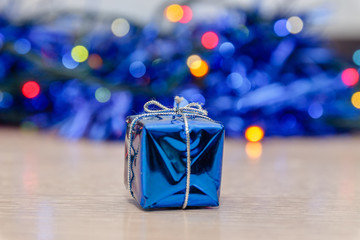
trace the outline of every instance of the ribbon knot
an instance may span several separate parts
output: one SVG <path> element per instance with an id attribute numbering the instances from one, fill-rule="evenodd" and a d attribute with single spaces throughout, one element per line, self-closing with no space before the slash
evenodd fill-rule
<path id="1" fill-rule="evenodd" d="M 190 103 L 183 107 L 179 107 L 179 103 L 175 104 L 178 106 L 171 108 L 169 108 L 154 100 L 153 100 L 146 102 L 144 105 L 144 111 L 148 113 L 155 113 L 153 114 L 160 113 L 167 113 L 171 114 L 171 113 L 179 115 L 188 114 L 192 114 L 196 115 L 207 116 L 208 112 L 204 109 L 202 108 L 201 104 L 197 103 Z M 155 106 L 159 108 L 160 109 L 150 109 L 151 106 Z M 176 98 L 175 96 L 175 100 L 176 102 Z"/>

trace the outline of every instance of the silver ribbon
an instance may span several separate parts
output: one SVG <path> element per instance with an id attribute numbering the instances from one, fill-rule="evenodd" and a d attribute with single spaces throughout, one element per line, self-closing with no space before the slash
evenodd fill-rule
<path id="1" fill-rule="evenodd" d="M 132 168 L 131 153 L 133 146 L 132 146 L 134 135 L 135 126 L 138 120 L 148 117 L 159 116 L 174 116 L 179 115 L 183 117 L 185 127 L 187 156 L 186 188 L 184 202 L 182 208 L 184 209 L 187 207 L 189 195 L 190 187 L 191 163 L 190 146 L 190 135 L 188 123 L 188 117 L 199 117 L 210 121 L 214 121 L 211 118 L 207 117 L 207 111 L 198 103 L 190 103 L 183 107 L 180 107 L 180 104 L 184 98 L 176 96 L 175 99 L 176 106 L 172 108 L 169 108 L 154 100 L 149 101 L 144 104 L 144 109 L 145 113 L 138 115 L 134 118 L 130 124 L 128 139 L 128 150 L 127 155 L 128 159 L 128 188 L 131 194 L 135 199 L 132 189 L 132 182 L 134 175 Z M 155 106 L 159 109 L 150 109 L 151 106 Z"/>

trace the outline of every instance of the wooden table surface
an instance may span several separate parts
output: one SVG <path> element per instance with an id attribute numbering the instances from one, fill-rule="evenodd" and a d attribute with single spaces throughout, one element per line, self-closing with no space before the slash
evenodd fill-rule
<path id="1" fill-rule="evenodd" d="M 97 239 L 236 239 L 339 239 L 343 240 L 360 239 L 360 137 L 354 137 L 266 139 L 261 145 L 248 145 L 243 141 L 227 139 L 225 144 L 221 204 L 219 208 L 207 209 L 144 211 L 138 208 L 125 189 L 123 183 L 123 167 L 124 145 L 118 142 L 106 143 L 81 140 L 79 142 L 66 140 L 47 134 L 7 129 L 0 129 L 0 239 L 36 239 L 41 240 L 64 239 L 86 240 Z"/>

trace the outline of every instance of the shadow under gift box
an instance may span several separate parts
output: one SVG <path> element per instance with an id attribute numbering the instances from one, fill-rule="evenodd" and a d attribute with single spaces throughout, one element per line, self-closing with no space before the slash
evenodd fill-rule
<path id="1" fill-rule="evenodd" d="M 130 161 L 131 161 L 130 173 L 132 171 L 131 189 L 136 200 L 143 209 L 182 207 L 185 198 L 187 165 L 186 137 L 184 121 L 181 116 L 157 116 L 155 117 L 148 117 L 137 121 L 135 127 Z M 188 118 L 188 123 L 190 135 L 191 164 L 190 187 L 188 202 L 187 206 L 197 206 L 202 207 L 219 205 L 222 163 L 224 136 L 224 126 L 220 123 L 200 118 Z M 125 155 L 125 185 L 128 186 L 128 146 L 126 143 Z M 136 116 L 129 116 L 126 121 L 128 125 L 126 142 L 128 144 L 129 130 L 129 126 Z"/>

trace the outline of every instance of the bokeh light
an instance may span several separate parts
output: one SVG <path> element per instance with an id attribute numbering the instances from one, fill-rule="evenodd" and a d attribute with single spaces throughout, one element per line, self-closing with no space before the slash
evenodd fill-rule
<path id="1" fill-rule="evenodd" d="M 88 59 L 88 64 L 92 69 L 96 69 L 96 70 L 101 68 L 103 64 L 103 61 L 100 55 L 96 54 L 91 54 Z"/>
<path id="2" fill-rule="evenodd" d="M 248 157 L 252 159 L 257 159 L 261 157 L 262 153 L 262 144 L 259 142 L 247 142 L 245 147 L 245 151 Z"/>
<path id="3" fill-rule="evenodd" d="M 40 87 L 38 83 L 34 81 L 27 81 L 22 87 L 22 92 L 25 97 L 31 99 L 37 97 L 40 92 Z"/>
<path id="4" fill-rule="evenodd" d="M 344 70 L 341 75 L 342 82 L 347 86 L 354 86 L 359 80 L 359 74 L 357 70 L 358 69 L 352 68 L 348 68 Z"/>
<path id="5" fill-rule="evenodd" d="M 201 40 L 202 45 L 207 49 L 211 49 L 215 48 L 218 44 L 219 43 L 219 39 L 218 35 L 214 32 L 210 31 L 203 34 Z"/>
<path id="6" fill-rule="evenodd" d="M 130 25 L 128 21 L 126 19 L 122 18 L 118 18 L 114 20 L 111 25 L 111 30 L 114 35 L 118 37 L 122 37 L 128 34 L 128 33 L 130 29 Z"/>
<path id="7" fill-rule="evenodd" d="M 183 15 L 181 19 L 180 18 L 179 22 L 184 24 L 190 22 L 192 18 L 193 14 L 192 15 L 192 10 L 189 6 L 185 5 L 184 5 L 182 6 L 181 6 L 183 11 Z"/>
<path id="8" fill-rule="evenodd" d="M 29 52 L 31 49 L 31 44 L 27 39 L 23 38 L 16 40 L 14 44 L 14 49 L 17 53 L 21 54 L 25 54 Z"/>
<path id="9" fill-rule="evenodd" d="M 190 71 L 193 76 L 197 77 L 201 77 L 205 76 L 208 72 L 209 68 L 207 63 L 203 60 L 202 61 L 201 59 L 200 64 L 197 68 L 194 68 L 194 64 L 196 67 L 198 64 L 198 62 L 193 63 L 190 68 Z"/>
<path id="10" fill-rule="evenodd" d="M 188 57 L 187 60 L 187 65 L 191 70 L 191 68 L 196 69 L 200 67 L 201 63 L 201 58 L 197 55 L 192 55 Z"/>
<path id="11" fill-rule="evenodd" d="M 251 126 L 247 128 L 245 132 L 245 137 L 248 141 L 253 142 L 257 142 L 263 139 L 264 135 L 264 131 L 261 127 L 257 126 Z"/>
<path id="12" fill-rule="evenodd" d="M 169 5 L 165 10 L 164 14 L 167 19 L 171 22 L 179 22 L 183 17 L 184 13 L 183 9 L 180 5 L 176 4 L 171 4 L 173 5 Z"/>
<path id="13" fill-rule="evenodd" d="M 286 27 L 289 32 L 293 34 L 297 34 L 301 32 L 303 28 L 303 21 L 297 16 L 293 16 L 288 19 L 286 23 Z"/>
<path id="14" fill-rule="evenodd" d="M 220 45 L 219 50 L 220 54 L 225 58 L 228 58 L 232 57 L 235 51 L 235 48 L 233 44 L 229 42 L 225 42 Z"/>
<path id="15" fill-rule="evenodd" d="M 352 95 L 351 100 L 351 102 L 352 104 L 355 108 L 360 109 L 360 92 L 356 92 Z"/>
<path id="16" fill-rule="evenodd" d="M 286 36 L 290 33 L 289 32 L 287 28 L 287 20 L 285 19 L 281 19 L 277 20 L 274 24 L 274 31 L 277 36 L 282 37 Z"/>
<path id="17" fill-rule="evenodd" d="M 320 118 L 323 114 L 323 108 L 321 104 L 317 103 L 313 103 L 309 106 L 308 111 L 308 113 L 310 117 L 316 119 Z"/>
<path id="18" fill-rule="evenodd" d="M 71 55 L 74 60 L 74 61 L 79 62 L 83 62 L 87 60 L 89 54 L 87 49 L 83 46 L 82 45 L 78 45 L 74 47 L 71 52 Z"/>
<path id="19" fill-rule="evenodd" d="M 104 103 L 109 101 L 111 97 L 111 93 L 110 90 L 104 87 L 99 87 L 95 92 L 95 97 L 98 102 L 103 103 Z"/>
<path id="20" fill-rule="evenodd" d="M 360 49 L 359 49 L 355 51 L 353 55 L 353 60 L 356 65 L 360 66 Z"/>
<path id="21" fill-rule="evenodd" d="M 140 61 L 136 61 L 132 63 L 131 64 L 129 68 L 129 71 L 132 76 L 136 78 L 140 78 L 141 77 L 145 74 L 146 70 L 146 66 Z"/>
<path id="22" fill-rule="evenodd" d="M 68 69 L 75 69 L 79 64 L 78 62 L 74 61 L 74 59 L 72 57 L 70 52 L 65 54 L 64 54 L 62 58 L 62 62 L 65 68 L 66 67 Z"/>

